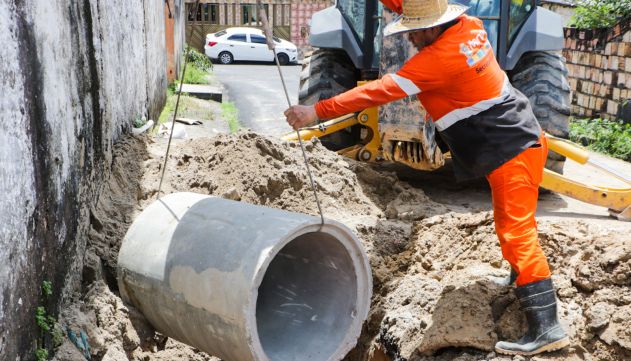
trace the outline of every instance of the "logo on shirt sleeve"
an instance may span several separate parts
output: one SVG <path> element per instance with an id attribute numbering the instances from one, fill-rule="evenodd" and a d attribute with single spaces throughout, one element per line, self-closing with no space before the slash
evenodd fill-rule
<path id="1" fill-rule="evenodd" d="M 460 52 L 466 56 L 467 60 L 467 65 L 470 67 L 474 66 L 477 63 L 487 55 L 491 48 L 491 45 L 487 37 L 487 33 L 483 30 L 474 30 L 470 32 L 475 36 L 473 38 L 465 43 L 460 43 Z"/>

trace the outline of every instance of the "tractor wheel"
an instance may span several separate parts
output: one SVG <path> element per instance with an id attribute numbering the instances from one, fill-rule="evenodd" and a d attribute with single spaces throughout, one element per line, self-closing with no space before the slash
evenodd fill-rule
<path id="1" fill-rule="evenodd" d="M 531 52 L 522 56 L 517 65 L 510 73 L 512 84 L 529 98 L 534 113 L 540 124 L 545 131 L 557 137 L 567 139 L 569 135 L 570 95 L 571 90 L 567 78 L 568 72 L 565 60 L 560 54 L 552 52 Z M 565 157 L 550 150 L 546 164 L 546 168 L 562 174 Z"/>
<path id="2" fill-rule="evenodd" d="M 346 54 L 342 50 L 328 49 L 316 49 L 314 52 L 306 56 L 303 62 L 302 69 L 300 76 L 299 104 L 307 105 L 311 105 L 321 100 L 327 99 L 343 92 L 356 86 L 358 76 L 358 72 Z M 321 138 L 320 139 L 323 145 L 330 150 L 337 151 L 358 143 L 360 129 L 358 125 Z"/>

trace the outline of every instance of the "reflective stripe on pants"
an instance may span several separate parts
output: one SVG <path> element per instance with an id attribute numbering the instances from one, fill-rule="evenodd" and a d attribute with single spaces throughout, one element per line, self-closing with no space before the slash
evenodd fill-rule
<path id="1" fill-rule="evenodd" d="M 496 232 L 498 236 L 503 256 L 519 275 L 515 283 L 519 286 L 551 277 L 548 263 L 538 241 L 537 228 L 535 217 L 538 194 L 538 188 L 541 181 L 548 151 L 546 139 L 542 135 L 538 145 L 529 148 L 487 175 L 487 179 L 491 187 Z"/>

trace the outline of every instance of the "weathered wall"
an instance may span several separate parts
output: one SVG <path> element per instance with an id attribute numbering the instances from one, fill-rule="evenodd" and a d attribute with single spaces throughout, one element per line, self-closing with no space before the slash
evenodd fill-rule
<path id="1" fill-rule="evenodd" d="M 602 117 L 610 119 L 618 118 L 620 106 L 631 99 L 631 18 L 628 18 L 610 29 L 603 29 L 581 30 L 570 28 L 565 29 L 565 48 L 563 53 L 567 60 L 569 75 L 569 81 L 573 91 L 572 102 L 572 114 L 578 117 Z"/>
<path id="2" fill-rule="evenodd" d="M 112 145 L 131 125 L 132 119 L 143 116 L 156 117 L 165 100 L 166 70 L 163 0 L 130 1 L 124 0 L 81 1 L 47 0 L 1 0 L 0 5 L 0 360 L 32 359 L 37 332 L 34 320 L 34 309 L 40 302 L 40 286 L 43 279 L 52 280 L 55 294 L 47 308 L 55 310 L 61 298 L 76 286 L 79 280 L 89 212 L 86 201 L 97 194 L 99 181 L 109 168 Z"/>
<path id="3" fill-rule="evenodd" d="M 164 7 L 165 15 L 165 38 L 167 54 L 167 79 L 169 83 L 176 79 L 181 70 L 182 57 L 184 42 L 184 4 L 183 0 L 168 0 L 168 7 L 166 3 Z"/>

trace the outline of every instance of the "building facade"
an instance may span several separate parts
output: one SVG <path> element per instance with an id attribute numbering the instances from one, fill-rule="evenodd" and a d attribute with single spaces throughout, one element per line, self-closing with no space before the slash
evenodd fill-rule
<path id="1" fill-rule="evenodd" d="M 199 8 L 194 10 L 196 0 L 186 0 L 185 14 L 186 20 L 186 42 L 201 51 L 203 50 L 206 34 L 216 32 L 229 27 L 262 27 L 260 15 L 256 5 L 256 0 L 200 0 Z M 263 4 L 271 26 L 272 26 L 274 35 L 292 42 L 302 49 L 308 46 L 309 22 L 313 13 L 333 5 L 333 0 L 264 0 Z"/>

